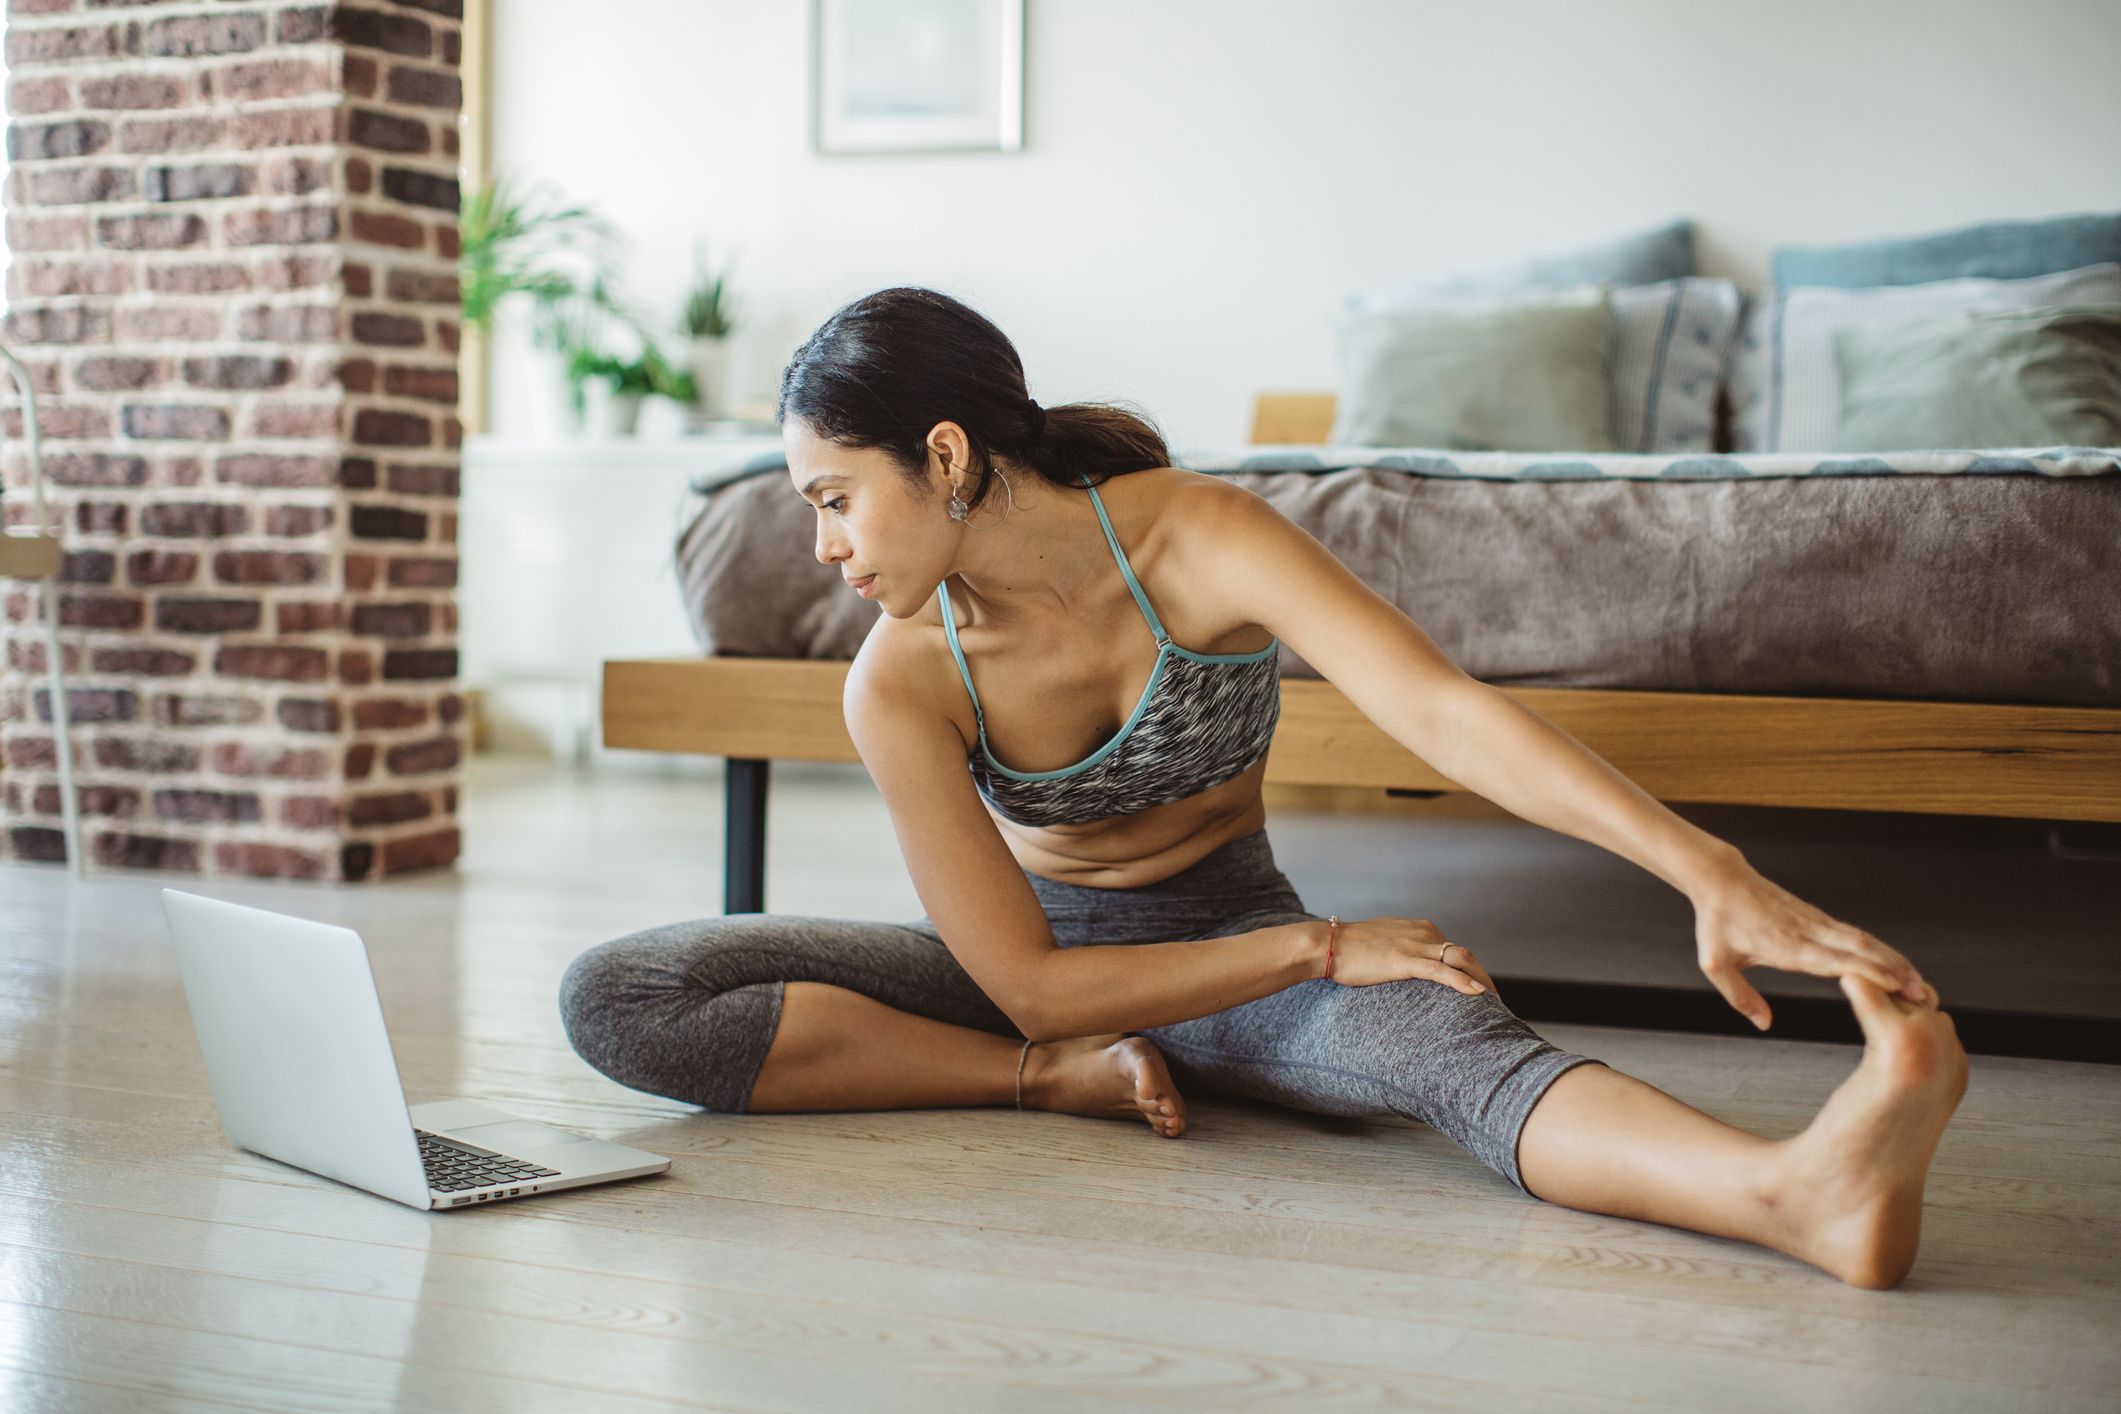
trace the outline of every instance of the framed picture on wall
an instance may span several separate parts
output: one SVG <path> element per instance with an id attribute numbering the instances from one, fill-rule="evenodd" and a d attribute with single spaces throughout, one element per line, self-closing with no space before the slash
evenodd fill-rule
<path id="1" fill-rule="evenodd" d="M 959 150 L 1018 150 L 1023 144 L 1024 0 L 812 0 L 813 146 L 819 153 L 896 153 Z"/>

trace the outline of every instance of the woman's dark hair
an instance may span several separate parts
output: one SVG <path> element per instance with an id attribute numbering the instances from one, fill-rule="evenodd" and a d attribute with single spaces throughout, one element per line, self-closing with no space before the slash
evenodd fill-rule
<path id="1" fill-rule="evenodd" d="M 866 295 L 837 310 L 798 348 L 782 374 L 775 422 L 798 417 L 819 437 L 847 447 L 882 449 L 915 475 L 926 472 L 926 435 L 939 421 L 955 421 L 966 434 L 979 483 L 967 500 L 976 509 L 989 493 L 995 452 L 1059 485 L 1070 486 L 1170 464 L 1167 442 L 1148 418 L 1117 404 L 1080 402 L 1042 409 L 1029 397 L 1019 356 L 1009 339 L 987 318 L 950 296 L 923 287 L 893 287 Z"/>

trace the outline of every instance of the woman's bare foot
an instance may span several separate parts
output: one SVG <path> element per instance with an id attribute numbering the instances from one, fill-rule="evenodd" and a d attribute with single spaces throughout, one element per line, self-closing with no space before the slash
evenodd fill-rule
<path id="1" fill-rule="evenodd" d="M 1924 1183 L 1934 1150 L 1967 1084 L 1967 1062 L 1950 1016 L 1940 1010 L 1933 987 L 1919 1004 L 1888 993 L 1859 977 L 1845 974 L 1838 982 L 1851 1002 L 1867 1041 L 1863 1059 L 1804 1132 L 1782 1143 L 1766 1193 L 1782 1248 L 1861 1288 L 1884 1289 L 1898 1285 L 1914 1262 L 1919 1239 Z"/>
<path id="2" fill-rule="evenodd" d="M 1146 1038 L 1123 1033 L 1033 1043 L 1023 1066 L 1023 1093 L 1026 1107 L 1101 1118 L 1140 1116 L 1160 1135 L 1175 1138 L 1184 1131 L 1187 1106 L 1172 1081 L 1161 1053 Z"/>

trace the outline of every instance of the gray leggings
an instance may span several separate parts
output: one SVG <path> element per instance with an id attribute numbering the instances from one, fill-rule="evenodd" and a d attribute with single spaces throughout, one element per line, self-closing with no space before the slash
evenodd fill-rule
<path id="1" fill-rule="evenodd" d="M 1022 1034 L 956 962 L 926 915 L 908 925 L 777 914 L 733 914 L 656 927 L 594 946 L 572 961 L 561 984 L 560 1010 L 569 1041 L 586 1062 L 622 1085 L 722 1112 L 742 1113 L 774 1037 L 787 981 L 810 981 L 846 987 L 908 1013 L 1014 1038 Z M 1183 1091 L 1249 1097 L 1311 1112 L 1352 1117 L 1395 1115 L 1427 1123 L 1524 1190 L 1516 1155 L 1518 1133 L 1541 1094 L 1562 1072 L 1592 1059 L 1556 1048 L 1529 1029 L 1491 992 L 1469 996 L 1434 980 L 1413 979 L 1356 987 L 1316 978 L 1221 1012 L 1139 1032 L 1157 1044 Z M 1225 844 L 1172 878 L 1141 888 L 1116 890 L 1061 883 L 1026 872 L 1060 946 L 1195 940 L 1313 919 L 1274 860 L 1265 829 Z"/>

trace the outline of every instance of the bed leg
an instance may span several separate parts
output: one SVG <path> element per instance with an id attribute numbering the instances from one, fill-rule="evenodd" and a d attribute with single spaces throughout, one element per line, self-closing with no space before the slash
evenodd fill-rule
<path id="1" fill-rule="evenodd" d="M 725 805 L 725 913 L 764 912 L 766 805 L 770 763 L 767 759 L 726 758 Z"/>

